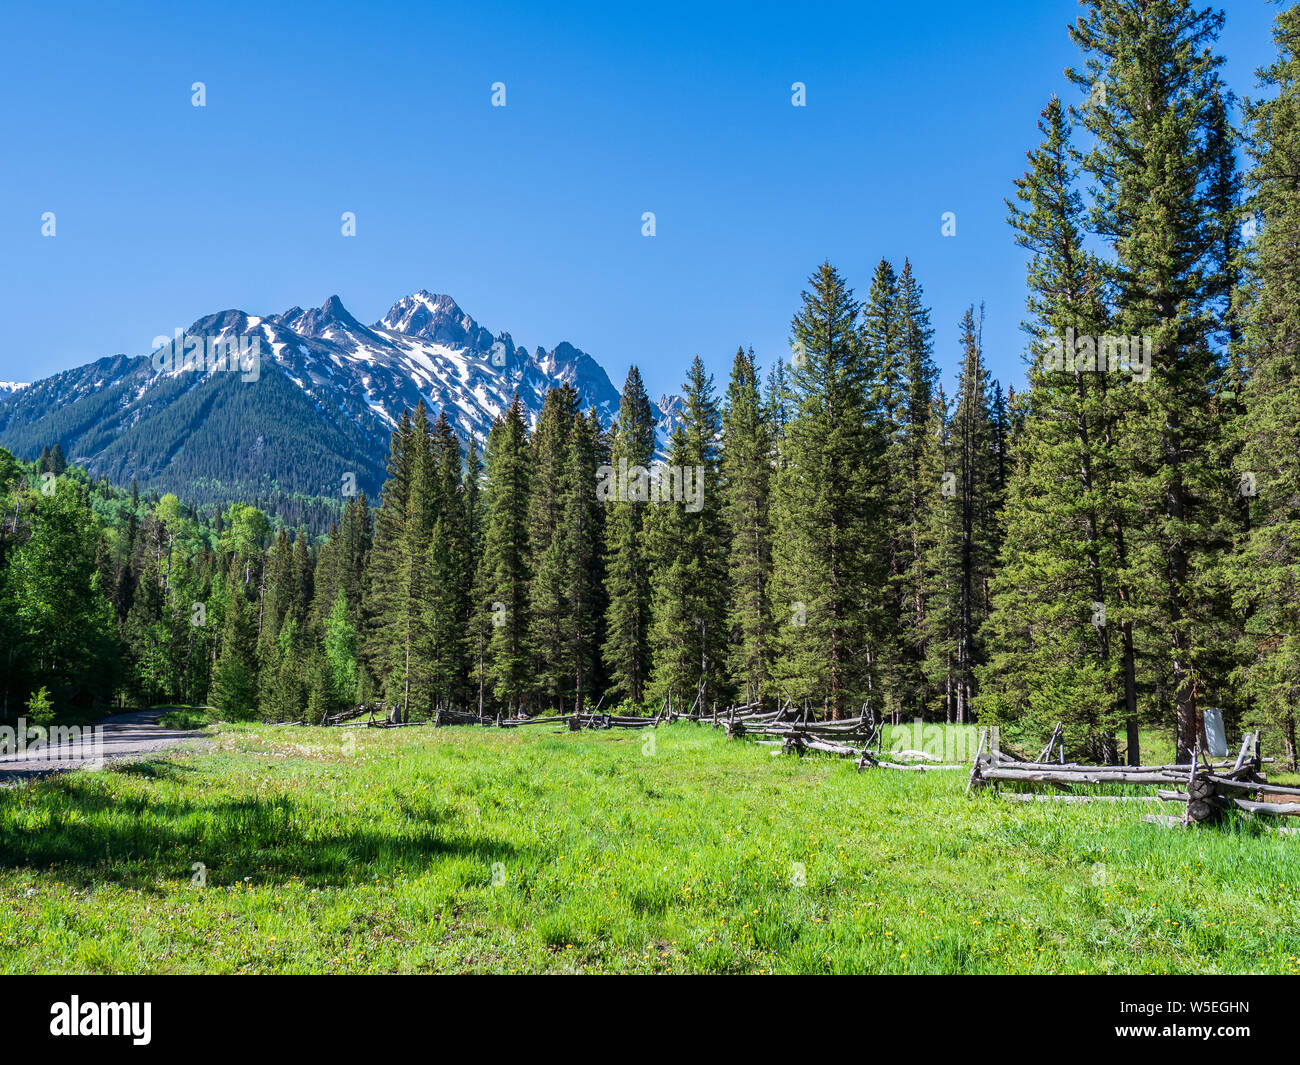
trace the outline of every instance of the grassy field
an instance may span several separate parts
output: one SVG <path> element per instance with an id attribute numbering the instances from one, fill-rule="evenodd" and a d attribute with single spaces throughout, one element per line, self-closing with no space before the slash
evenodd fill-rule
<path id="1" fill-rule="evenodd" d="M 223 726 L 204 749 L 0 791 L 0 972 L 974 972 L 1300 972 L 1300 841 L 1241 820 L 1214 829 L 1170 830 L 1141 822 L 1136 804 L 1031 805 L 963 795 L 966 773 L 863 772 L 837 760 L 784 756 L 695 724 L 676 724 L 651 734 L 628 731 L 554 735 L 545 726 L 513 731 L 471 728 L 383 730 Z"/>

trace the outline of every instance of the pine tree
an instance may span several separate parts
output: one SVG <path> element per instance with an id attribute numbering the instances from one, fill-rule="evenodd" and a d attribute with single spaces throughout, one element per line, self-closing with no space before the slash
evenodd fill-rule
<path id="1" fill-rule="evenodd" d="M 394 648 L 400 641 L 397 607 L 401 597 L 400 578 L 404 568 L 405 534 L 413 455 L 411 411 L 404 411 L 398 425 L 391 438 L 387 474 L 374 520 L 372 545 L 368 562 L 361 620 L 362 659 L 381 696 L 391 700 L 395 665 Z"/>
<path id="2" fill-rule="evenodd" d="M 428 545 L 428 569 L 429 587 L 427 624 L 431 643 L 430 680 L 435 704 L 446 707 L 470 701 L 467 633 L 469 629 L 474 561 L 471 516 L 465 486 L 459 440 L 441 411 L 433 429 L 433 458 L 435 468 L 437 511 Z"/>
<path id="3" fill-rule="evenodd" d="M 896 444 L 889 459 L 891 471 L 901 467 L 906 478 L 901 487 L 902 501 L 894 503 L 893 516 L 901 559 L 891 577 L 898 614 L 898 638 L 902 656 L 896 682 L 897 717 L 921 717 L 929 701 L 923 664 L 927 656 L 925 628 L 926 600 L 930 589 L 927 566 L 927 536 L 935 508 L 942 504 L 941 476 L 946 468 L 942 448 L 943 415 L 936 420 L 934 403 L 939 377 L 933 361 L 933 330 L 923 294 L 910 262 L 905 260 L 898 282 L 898 309 L 900 341 L 906 366 L 907 404 L 900 449 Z"/>
<path id="4" fill-rule="evenodd" d="M 1211 320 L 1216 328 L 1216 342 L 1223 348 L 1222 369 L 1212 386 L 1218 433 L 1206 442 L 1208 466 L 1226 472 L 1226 501 L 1219 499 L 1219 523 L 1202 567 L 1205 572 L 1199 586 L 1202 608 L 1204 670 L 1215 677 L 1232 678 L 1248 665 L 1250 650 L 1244 631 L 1246 620 L 1239 602 L 1235 602 L 1231 560 L 1249 530 L 1251 498 L 1232 475 L 1242 449 L 1249 352 L 1244 344 L 1240 310 L 1234 300 L 1241 290 L 1244 255 L 1242 207 L 1244 185 L 1237 163 L 1237 148 L 1242 138 L 1231 122 L 1237 101 L 1224 87 L 1214 87 L 1206 121 L 1206 185 L 1212 248 L 1206 268 Z M 1235 699 L 1221 702 L 1231 728 L 1253 714 L 1253 698 L 1249 685 L 1243 687 L 1231 679 L 1228 687 Z"/>
<path id="5" fill-rule="evenodd" d="M 909 668 L 910 650 L 903 621 L 908 605 L 904 577 L 908 570 L 913 547 L 909 527 L 911 507 L 908 431 L 909 394 L 903 338 L 904 325 L 898 278 L 890 262 L 882 259 L 876 268 L 868 296 L 862 308 L 862 344 L 873 389 L 868 398 L 870 417 L 880 421 L 885 450 L 882 472 L 886 521 L 886 568 L 888 585 L 875 626 L 881 634 L 873 657 L 882 712 L 896 718 L 909 691 L 915 691 L 915 680 Z"/>
<path id="6" fill-rule="evenodd" d="M 1248 176 L 1251 209 L 1258 232 L 1253 243 L 1250 268 L 1239 295 L 1248 365 L 1244 412 L 1238 434 L 1242 447 L 1234 477 L 1250 507 L 1249 524 L 1231 573 L 1239 604 L 1251 613 L 1245 639 L 1248 655 L 1243 673 L 1246 693 L 1252 700 L 1248 723 L 1270 726 L 1280 734 L 1290 769 L 1297 763 L 1296 716 L 1300 698 L 1300 388 L 1300 346 L 1300 264 L 1294 252 L 1295 235 L 1300 229 L 1300 7 L 1294 6 L 1278 15 L 1274 35 L 1279 57 L 1261 73 L 1264 86 L 1276 89 L 1276 96 L 1248 108 L 1248 140 L 1253 165 Z"/>
<path id="7" fill-rule="evenodd" d="M 646 521 L 647 556 L 655 560 L 650 572 L 652 622 L 650 636 L 654 699 L 673 694 L 682 706 L 697 701 L 700 712 L 719 699 L 725 686 L 726 608 L 726 548 L 718 486 L 718 440 L 721 424 L 712 381 L 698 355 L 692 362 L 684 387 L 683 413 L 671 440 L 668 464 L 652 470 L 652 497 Z"/>
<path id="8" fill-rule="evenodd" d="M 306 689 L 305 720 L 312 724 L 320 724 L 331 714 L 338 710 L 342 702 L 336 691 L 330 667 L 323 648 L 314 642 L 309 647 L 308 658 L 304 673 L 304 684 Z"/>
<path id="9" fill-rule="evenodd" d="M 565 463 L 563 515 L 560 537 L 567 562 L 566 617 L 561 654 L 568 673 L 567 684 L 572 693 L 574 709 L 581 712 L 585 700 L 596 690 L 600 657 L 600 632 L 606 606 L 603 569 L 604 509 L 596 499 L 597 468 L 602 464 L 601 427 L 599 419 L 594 409 L 587 416 L 577 415 L 569 435 Z"/>
<path id="10" fill-rule="evenodd" d="M 172 697 L 167 656 L 166 598 L 157 564 L 151 561 L 143 567 L 132 597 L 132 605 L 121 631 L 129 658 L 132 691 L 144 705 L 154 705 Z"/>
<path id="11" fill-rule="evenodd" d="M 773 623 L 767 592 L 771 560 L 770 502 L 773 442 L 771 427 L 760 391 L 760 384 L 752 351 L 737 350 L 722 414 L 722 448 L 720 456 L 722 515 L 728 547 L 728 621 L 731 651 L 728 664 L 731 685 L 742 702 L 748 703 L 763 699 L 768 693 L 768 663 Z"/>
<path id="12" fill-rule="evenodd" d="M 568 596 L 571 590 L 571 564 L 563 526 L 569 475 L 570 439 L 578 413 L 578 396 L 570 385 L 548 391 L 530 445 L 530 467 L 529 528 L 531 580 L 529 594 L 531 652 L 536 663 L 535 676 L 541 696 L 557 709 L 567 697 L 572 671 L 566 657 L 554 654 L 556 649 L 570 645 L 571 614 Z"/>
<path id="13" fill-rule="evenodd" d="M 432 635 L 429 629 L 431 588 L 429 549 L 439 504 L 430 431 L 422 399 L 413 417 L 410 441 L 410 479 L 400 540 L 397 594 L 392 609 L 396 640 L 389 700 L 401 706 L 401 720 L 408 720 L 412 714 L 426 714 L 432 711 Z"/>
<path id="14" fill-rule="evenodd" d="M 1095 141 L 1083 164 L 1097 184 L 1091 227 L 1113 246 L 1108 279 L 1114 288 L 1118 331 L 1152 343 L 1150 378 L 1124 390 L 1115 453 L 1128 473 L 1116 492 L 1129 536 L 1121 581 L 1133 589 L 1134 634 L 1163 711 L 1163 692 L 1172 693 L 1171 717 L 1180 759 L 1189 757 L 1201 733 L 1200 702 L 1231 696 L 1214 665 L 1224 654 L 1215 646 L 1217 599 L 1203 594 L 1205 572 L 1213 566 L 1227 535 L 1228 471 L 1216 467 L 1212 442 L 1224 431 L 1222 409 L 1211 401 L 1222 358 L 1211 341 L 1217 329 L 1215 299 L 1220 285 L 1210 269 L 1222 206 L 1212 198 L 1214 99 L 1222 90 L 1216 71 L 1222 60 L 1212 51 L 1223 21 L 1222 12 L 1198 9 L 1192 0 L 1089 0 L 1089 11 L 1070 31 L 1085 57 L 1085 69 L 1069 71 L 1070 78 L 1101 100 L 1081 111 L 1081 120 Z"/>
<path id="15" fill-rule="evenodd" d="M 765 415 L 771 429 L 774 455 L 779 452 L 780 446 L 785 437 L 787 427 L 794 414 L 794 402 L 789 373 L 789 367 L 782 356 L 778 356 L 769 374 L 764 395 Z"/>
<path id="16" fill-rule="evenodd" d="M 293 590 L 293 566 L 292 547 L 286 531 L 281 527 L 267 556 L 263 572 L 263 582 L 259 600 L 258 621 L 258 646 L 260 658 L 267 659 L 269 650 L 278 640 L 281 628 L 292 610 Z"/>
<path id="17" fill-rule="evenodd" d="M 477 711 L 481 716 L 487 713 L 489 697 L 486 671 L 488 651 L 495 616 L 490 607 L 492 600 L 490 594 L 491 575 L 487 568 L 485 545 L 485 491 L 486 471 L 475 439 L 471 437 L 468 445 L 464 478 L 465 492 L 465 508 L 473 569 L 471 584 L 471 608 L 467 628 L 467 652 L 470 670 L 469 680 Z"/>
<path id="18" fill-rule="evenodd" d="M 988 587 L 998 549 L 1001 500 L 990 397 L 990 383 L 983 363 L 982 338 L 983 309 L 977 319 L 971 307 L 962 318 L 963 363 L 952 434 L 956 463 L 957 506 L 960 524 L 959 618 L 954 669 L 955 692 L 954 721 L 965 722 L 972 718 L 975 687 L 975 669 L 981 654 L 979 631 L 987 615 Z"/>
<path id="19" fill-rule="evenodd" d="M 354 617 L 359 617 L 364 594 L 367 560 L 372 533 L 372 516 L 364 492 L 348 500 L 338 523 L 332 526 L 326 541 L 319 550 L 312 585 L 313 598 L 311 614 L 314 623 L 319 626 L 329 614 L 339 589 L 344 591 Z"/>
<path id="20" fill-rule="evenodd" d="M 650 621 L 650 606 L 643 529 L 645 504 L 640 500 L 616 496 L 602 499 L 606 506 L 606 569 L 609 591 L 603 656 L 613 692 L 638 705 L 644 702 L 650 670 L 648 636 Z M 650 465 L 654 454 L 654 426 L 649 402 L 637 367 L 631 366 L 624 386 L 613 441 L 609 477 L 616 486 L 631 486 Z"/>
<path id="21" fill-rule="evenodd" d="M 369 675 L 373 676 L 385 702 L 403 719 L 433 710 L 433 640 L 430 628 L 430 597 L 429 546 L 439 504 L 431 431 L 422 399 L 413 414 L 405 411 L 390 443 L 389 478 L 384 486 L 369 559 L 369 583 L 362 614 L 364 633 L 363 656 Z"/>
<path id="22" fill-rule="evenodd" d="M 256 618 L 243 589 L 239 562 L 237 558 L 226 577 L 227 600 L 225 606 L 220 650 L 213 672 L 212 705 L 223 720 L 244 720 L 252 717 L 257 708 L 258 676 Z"/>
<path id="23" fill-rule="evenodd" d="M 531 577 L 529 566 L 530 552 L 528 520 L 530 484 L 528 441 L 521 403 L 517 396 L 505 418 L 495 423 L 489 436 L 487 455 L 487 504 L 485 529 L 483 597 L 475 606 L 489 618 L 492 626 L 486 654 L 486 678 L 495 699 L 513 713 L 522 708 L 533 687 L 534 662 L 530 654 L 528 596 Z"/>
<path id="24" fill-rule="evenodd" d="M 300 629 L 305 628 L 314 591 L 314 569 L 311 554 L 310 540 L 306 528 L 299 527 L 295 532 L 293 543 L 291 565 L 291 582 L 288 609 Z"/>
<path id="25" fill-rule="evenodd" d="M 980 716 L 1045 735 L 1059 719 L 1066 723 L 1068 738 L 1102 760 L 1113 760 L 1117 727 L 1129 727 L 1129 760 L 1138 759 L 1136 695 L 1129 591 L 1119 578 L 1124 546 L 1123 527 L 1113 501 L 1118 471 L 1109 455 L 1115 434 L 1117 384 L 1080 363 L 1056 366 L 1047 356 L 1052 350 L 1063 352 L 1069 338 L 1105 335 L 1108 327 L 1101 265 L 1084 247 L 1083 208 L 1075 183 L 1065 107 L 1053 96 L 1039 121 L 1044 141 L 1029 156 L 1032 168 L 1017 182 L 1018 198 L 1008 205 L 1018 244 L 1029 252 L 1029 392 L 1020 399 L 1022 423 L 1009 476 L 1003 518 L 1006 536 L 998 573 L 992 583 L 993 612 L 983 634 L 990 650 L 988 664 L 981 672 Z"/>
<path id="26" fill-rule="evenodd" d="M 871 418 L 869 399 L 872 388 L 857 319 L 858 303 L 838 272 L 827 262 L 813 274 L 792 325 L 795 358 L 791 376 L 797 407 L 787 429 L 774 491 L 773 574 L 770 593 L 777 635 L 773 676 L 777 690 L 795 701 L 824 702 L 835 719 L 845 716 L 871 693 L 871 653 L 880 637 L 872 618 L 886 581 L 882 466 L 885 440 L 879 424 Z"/>
<path id="27" fill-rule="evenodd" d="M 275 722 L 291 722 L 303 720 L 307 707 L 308 692 L 303 660 L 306 647 L 296 619 L 289 613 L 277 638 L 266 650 L 261 659 L 261 681 L 259 687 L 259 715 L 261 720 Z"/>
<path id="28" fill-rule="evenodd" d="M 951 723 L 956 720 L 956 667 L 961 627 L 962 511 L 958 503 L 957 449 L 954 444 L 950 406 L 942 386 L 937 386 L 932 397 L 931 434 L 921 452 L 921 467 L 927 489 L 937 497 L 924 511 L 924 524 L 918 539 L 920 558 L 917 569 L 922 602 L 915 631 L 921 654 L 920 668 L 925 682 L 923 712 L 928 711 Z"/>

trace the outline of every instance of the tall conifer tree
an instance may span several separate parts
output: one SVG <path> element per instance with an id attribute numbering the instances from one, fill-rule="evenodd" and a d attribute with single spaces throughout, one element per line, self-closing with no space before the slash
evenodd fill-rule
<path id="1" fill-rule="evenodd" d="M 1089 0 L 1088 11 L 1070 31 L 1086 62 L 1068 75 L 1096 101 L 1081 110 L 1081 120 L 1095 141 L 1083 164 L 1097 184 L 1091 227 L 1113 246 L 1110 277 L 1117 298 L 1113 326 L 1152 345 L 1150 377 L 1122 392 L 1122 429 L 1117 435 L 1117 454 L 1127 473 L 1117 493 L 1129 535 L 1123 580 L 1134 591 L 1135 638 L 1158 699 L 1168 707 L 1180 759 L 1188 757 L 1201 733 L 1200 705 L 1226 696 L 1225 678 L 1213 669 L 1222 649 L 1208 645 L 1222 631 L 1215 616 L 1218 600 L 1203 593 L 1205 571 L 1224 546 L 1228 500 L 1226 471 L 1216 466 L 1212 442 L 1224 431 L 1223 410 L 1210 399 L 1223 366 L 1213 338 L 1222 325 L 1216 318 L 1215 244 L 1223 205 L 1214 201 L 1214 100 L 1222 91 L 1214 45 L 1223 23 L 1222 12 L 1199 8 L 1193 0 Z"/>
<path id="2" fill-rule="evenodd" d="M 741 702 L 751 702 L 768 696 L 768 664 L 772 625 L 771 610 L 767 592 L 771 561 L 770 497 L 773 445 L 772 431 L 761 393 L 759 378 L 752 351 L 737 350 L 722 413 L 722 447 L 720 455 L 722 514 L 728 549 L 730 656 L 729 663 L 731 684 Z"/>
<path id="3" fill-rule="evenodd" d="M 858 302 L 835 268 L 826 262 L 812 276 L 792 325 L 794 361 L 791 372 L 796 411 L 787 428 L 774 494 L 773 573 L 770 592 L 777 636 L 773 675 L 777 691 L 796 701 L 825 706 L 836 719 L 855 711 L 871 692 L 871 654 L 879 639 L 874 616 L 886 580 L 882 467 L 885 437 L 869 406 L 872 388 L 858 320 Z"/>
<path id="4" fill-rule="evenodd" d="M 1291 769 L 1297 762 L 1296 718 L 1300 697 L 1300 386 L 1300 262 L 1295 253 L 1295 238 L 1300 229 L 1300 7 L 1294 6 L 1278 15 L 1274 36 L 1278 51 L 1276 62 L 1262 72 L 1263 85 L 1276 91 L 1276 97 L 1255 104 L 1248 110 L 1248 141 L 1253 162 L 1248 178 L 1252 216 L 1257 229 L 1248 273 L 1240 296 L 1249 375 L 1239 435 L 1242 446 L 1234 478 L 1250 506 L 1250 523 L 1232 573 L 1240 607 L 1251 614 L 1246 633 L 1245 691 L 1252 701 L 1248 721 L 1277 729 Z"/>
<path id="5" fill-rule="evenodd" d="M 603 655 L 613 692 L 637 704 L 644 702 L 650 670 L 649 641 L 650 609 L 648 571 L 643 533 L 645 501 L 629 498 L 626 489 L 638 480 L 638 471 L 647 471 L 654 454 L 654 425 L 648 399 L 637 366 L 630 369 L 623 390 L 613 438 L 611 461 L 615 497 L 606 500 L 606 570 L 609 594 Z"/>
<path id="6" fill-rule="evenodd" d="M 1138 757 L 1136 696 L 1128 589 L 1118 580 L 1124 542 L 1120 516 L 1113 504 L 1117 471 L 1110 456 L 1115 434 L 1114 396 L 1121 384 L 1081 366 L 1066 366 L 1063 356 L 1068 337 L 1103 335 L 1108 327 L 1101 266 L 1084 246 L 1082 199 L 1076 189 L 1065 107 L 1054 96 L 1041 117 L 1042 144 L 1028 156 L 1032 167 L 1017 183 L 1018 197 L 1009 206 L 1019 245 L 1030 253 L 1028 276 L 1029 391 L 1021 399 L 1025 419 L 1010 472 L 1004 519 L 1006 538 L 993 588 L 993 613 L 984 633 L 991 655 L 981 674 L 980 715 L 1042 734 L 1064 719 L 1071 739 L 1107 761 L 1114 755 L 1114 733 L 1123 724 L 1129 728 L 1129 759 Z M 1054 350 L 1062 353 L 1059 367 L 1047 357 Z"/>
<path id="7" fill-rule="evenodd" d="M 485 679 L 497 701 L 512 713 L 521 709 L 534 689 L 534 665 L 529 646 L 529 606 L 530 568 L 529 509 L 530 475 L 528 442 L 521 401 L 516 397 L 506 415 L 494 425 L 489 437 L 487 456 L 487 500 L 484 539 L 482 598 L 475 606 L 492 622 L 486 652 Z"/>
<path id="8" fill-rule="evenodd" d="M 697 355 L 692 361 L 684 387 L 683 414 L 673 434 L 667 467 L 657 466 L 658 499 L 651 500 L 646 521 L 648 556 L 655 561 L 650 571 L 653 617 L 650 638 L 655 698 L 672 693 L 683 706 L 698 701 L 700 712 L 718 700 L 726 683 L 726 550 L 718 485 L 718 438 L 721 426 L 712 380 Z"/>

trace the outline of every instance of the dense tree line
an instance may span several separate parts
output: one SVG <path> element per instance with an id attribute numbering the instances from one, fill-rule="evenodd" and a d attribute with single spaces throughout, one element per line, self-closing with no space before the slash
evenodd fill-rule
<path id="1" fill-rule="evenodd" d="M 1028 390 L 1003 390 L 985 368 L 981 306 L 961 317 L 953 399 L 938 379 L 929 309 L 910 263 L 879 262 L 860 298 L 830 262 L 812 273 L 791 322 L 791 349 L 762 375 L 752 350 L 738 349 L 722 390 L 696 357 L 687 370 L 681 415 L 660 454 L 641 374 L 629 370 L 616 422 L 606 429 L 568 386 L 551 391 L 531 432 L 519 401 L 499 416 L 482 448 L 419 406 L 395 430 L 378 506 L 350 497 L 324 537 L 244 503 L 214 515 L 92 482 L 53 448 L 28 466 L 0 452 L 0 637 L 6 650 L 3 704 L 11 716 L 43 688 L 58 706 L 122 701 L 208 703 L 228 719 L 315 720 L 342 706 L 381 700 L 397 715 L 418 719 L 445 707 L 500 712 L 790 701 L 836 718 L 868 709 L 891 720 L 989 721 L 1038 733 L 1065 719 L 1071 740 L 1100 760 L 1139 759 L 1141 728 L 1168 728 L 1184 756 L 1201 736 L 1203 708 L 1221 706 L 1233 725 L 1266 725 L 1294 759 L 1300 672 L 1300 271 L 1293 249 L 1300 213 L 1300 8 L 1278 16 L 1278 62 L 1261 74 L 1270 98 L 1238 107 L 1218 76 L 1220 15 L 1185 0 L 1094 0 L 1071 31 L 1084 63 L 1068 75 L 1084 91 L 1077 106 L 1049 99 L 1008 219 L 1027 261 Z"/>
<path id="2" fill-rule="evenodd" d="M 211 511 L 237 500 L 253 504 L 270 516 L 321 536 L 339 516 L 338 492 L 343 472 L 351 475 L 359 489 L 373 496 L 382 481 L 382 443 L 367 439 L 359 424 L 324 417 L 274 360 L 267 359 L 255 387 L 248 387 L 234 374 L 157 375 L 148 357 L 115 356 L 45 379 L 7 400 L 0 411 L 0 439 L 5 447 L 21 457 L 64 455 L 119 484 L 135 477 L 147 490 L 176 491 L 189 503 Z M 149 402 L 136 406 L 143 393 Z"/>
<path id="3" fill-rule="evenodd" d="M 1097 758 L 1117 758 L 1122 735 L 1129 761 L 1139 760 L 1141 726 L 1169 727 L 1184 758 L 1202 734 L 1204 708 L 1222 707 L 1231 723 L 1271 725 L 1294 763 L 1295 626 L 1297 485 L 1296 264 L 1292 253 L 1298 198 L 1297 8 L 1281 13 L 1275 30 L 1280 60 L 1262 76 L 1274 99 L 1246 106 L 1244 130 L 1231 129 L 1232 97 L 1217 74 L 1223 59 L 1214 51 L 1223 15 L 1185 0 L 1094 0 L 1071 32 L 1085 63 L 1068 74 L 1086 95 L 1074 109 L 1053 97 L 1042 114 L 1042 139 L 1010 205 L 1012 226 L 1029 257 L 1030 388 L 1022 398 L 1002 521 L 1006 534 L 994 579 L 978 705 L 983 716 L 1041 727 L 1061 717 Z M 1124 337 L 1149 366 L 1139 375 L 1113 363 Z M 1241 140 L 1254 164 L 1243 177 L 1236 170 L 1235 144 Z"/>
<path id="4" fill-rule="evenodd" d="M 10 640 L 22 662 L 8 673 L 6 705 L 12 713 L 44 686 L 58 705 L 124 702 L 206 704 L 228 719 L 315 720 L 344 705 L 383 701 L 398 717 L 423 718 L 441 708 L 537 712 L 622 703 L 637 707 L 790 699 L 837 716 L 867 705 L 884 714 L 969 719 L 974 627 L 982 616 L 990 540 L 997 535 L 996 416 L 1003 397 L 984 371 L 976 320 L 968 313 L 959 401 L 951 413 L 937 383 L 929 315 L 911 267 L 880 263 L 866 308 L 829 263 L 813 274 L 792 325 L 793 352 L 762 382 L 752 351 L 738 350 L 723 396 L 697 357 L 687 370 L 680 418 L 658 457 L 651 407 L 636 367 L 629 372 L 618 419 L 607 431 L 568 385 L 551 391 L 531 432 L 518 401 L 495 422 L 482 451 L 421 406 L 405 415 L 391 440 L 386 479 L 377 508 L 358 494 L 323 538 L 274 520 L 247 502 L 216 514 L 95 482 L 52 451 L 30 466 L 9 460 L 2 601 L 34 605 L 73 571 L 76 602 L 13 614 Z M 86 621 L 61 633 L 79 655 L 56 653 L 47 627 L 71 611 Z M 47 541 L 49 522 L 67 522 L 61 539 Z"/>

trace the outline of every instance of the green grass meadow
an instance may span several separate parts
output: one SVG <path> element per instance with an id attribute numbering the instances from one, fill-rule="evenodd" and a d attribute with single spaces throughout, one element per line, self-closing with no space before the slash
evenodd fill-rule
<path id="1" fill-rule="evenodd" d="M 966 773 L 861 772 L 837 759 L 783 755 L 701 725 L 684 723 L 658 729 L 554 734 L 550 726 L 379 730 L 222 725 L 197 749 L 0 790 L 0 972 L 66 972 L 512 972 L 907 973 L 1300 972 L 1300 840 L 1241 817 L 1212 828 L 1168 829 L 1140 821 L 1143 812 L 1176 810 L 1154 804 L 1023 804 L 964 794 Z"/>

